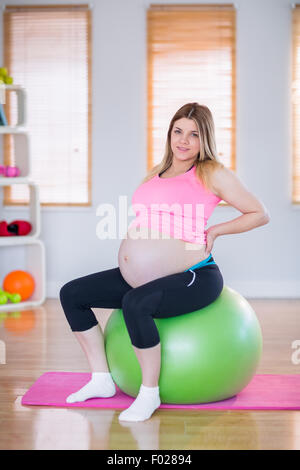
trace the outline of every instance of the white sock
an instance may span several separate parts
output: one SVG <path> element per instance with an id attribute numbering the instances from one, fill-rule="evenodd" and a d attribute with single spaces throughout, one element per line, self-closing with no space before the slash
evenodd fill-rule
<path id="1" fill-rule="evenodd" d="M 66 403 L 71 403 L 84 401 L 90 398 L 98 397 L 105 398 L 114 396 L 116 392 L 115 384 L 114 383 L 110 372 L 94 372 L 90 381 L 86 385 L 76 392 L 69 395 L 66 399 Z"/>
<path id="2" fill-rule="evenodd" d="M 128 421 L 142 421 L 147 420 L 160 405 L 161 403 L 159 393 L 159 387 L 147 387 L 142 384 L 140 388 L 139 392 L 134 402 L 130 406 L 130 407 L 120 413 L 119 420 Z"/>

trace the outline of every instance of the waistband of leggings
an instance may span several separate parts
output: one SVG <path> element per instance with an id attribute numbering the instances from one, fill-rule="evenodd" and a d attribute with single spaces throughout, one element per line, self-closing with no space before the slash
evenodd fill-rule
<path id="1" fill-rule="evenodd" d="M 211 254 L 208 257 L 200 262 L 185 270 L 184 272 L 195 269 L 209 265 L 214 264 L 216 264 Z"/>

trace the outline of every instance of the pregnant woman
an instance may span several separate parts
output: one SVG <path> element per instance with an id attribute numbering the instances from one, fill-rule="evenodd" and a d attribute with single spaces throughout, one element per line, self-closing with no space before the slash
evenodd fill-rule
<path id="1" fill-rule="evenodd" d="M 223 288 L 223 277 L 211 253 L 216 236 L 245 232 L 269 222 L 269 216 L 263 204 L 245 188 L 233 172 L 218 161 L 213 118 L 209 108 L 197 103 L 188 103 L 180 108 L 172 119 L 168 130 L 165 154 L 161 163 L 153 168 L 134 192 L 132 200 L 136 216 L 120 246 L 118 258 L 119 266 L 72 280 L 60 289 L 60 300 L 71 329 L 74 333 L 87 357 L 92 373 L 92 378 L 84 387 L 67 397 L 67 403 L 79 402 L 94 397 L 111 397 L 117 392 L 109 370 L 105 354 L 103 334 L 91 308 L 122 308 L 125 322 L 133 348 L 142 369 L 142 382 L 138 395 L 129 408 L 120 413 L 119 419 L 125 421 L 143 421 L 150 418 L 154 411 L 160 406 L 159 381 L 161 358 L 160 340 L 154 319 L 182 315 L 203 308 L 217 299 Z M 205 230 L 207 222 L 215 207 L 222 199 L 240 211 L 242 215 L 228 222 L 215 225 Z"/>

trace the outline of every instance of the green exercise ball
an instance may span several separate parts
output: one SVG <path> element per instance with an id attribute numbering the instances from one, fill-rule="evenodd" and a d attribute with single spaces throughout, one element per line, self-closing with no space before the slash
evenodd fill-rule
<path id="1" fill-rule="evenodd" d="M 201 309 L 179 316 L 161 319 L 154 318 L 159 333 L 161 345 L 161 366 L 159 382 L 161 403 L 173 404 L 190 404 L 214 402 L 233 397 L 245 388 L 255 374 L 262 352 L 262 332 L 254 310 L 242 295 L 225 285 L 220 295 L 213 303 Z M 131 342 L 124 319 L 122 309 L 117 309 L 112 312 L 104 331 L 105 350 L 110 371 L 117 386 L 129 396 L 136 397 L 139 391 L 142 380 L 142 372 Z"/>

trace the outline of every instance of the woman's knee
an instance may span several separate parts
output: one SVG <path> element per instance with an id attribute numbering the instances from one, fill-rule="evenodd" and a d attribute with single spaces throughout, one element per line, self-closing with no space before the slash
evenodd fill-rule
<path id="1" fill-rule="evenodd" d="M 75 280 L 71 280 L 62 286 L 59 292 L 59 297 L 62 305 L 66 303 L 73 302 L 75 301 L 76 295 L 78 292 L 78 288 L 76 284 Z"/>
<path id="2" fill-rule="evenodd" d="M 123 296 L 122 305 L 124 319 L 132 344 L 139 348 L 145 348 L 152 347 L 160 342 L 159 335 L 153 319 L 153 315 L 156 311 L 157 305 L 161 298 L 161 292 L 146 293 L 141 291 L 134 291 L 134 289 Z"/>
<path id="3" fill-rule="evenodd" d="M 133 293 L 134 289 L 130 290 L 132 291 L 129 291 L 123 296 L 122 301 L 122 308 L 124 317 L 127 317 L 128 314 L 134 315 L 138 308 L 139 307 L 138 296 Z"/>

